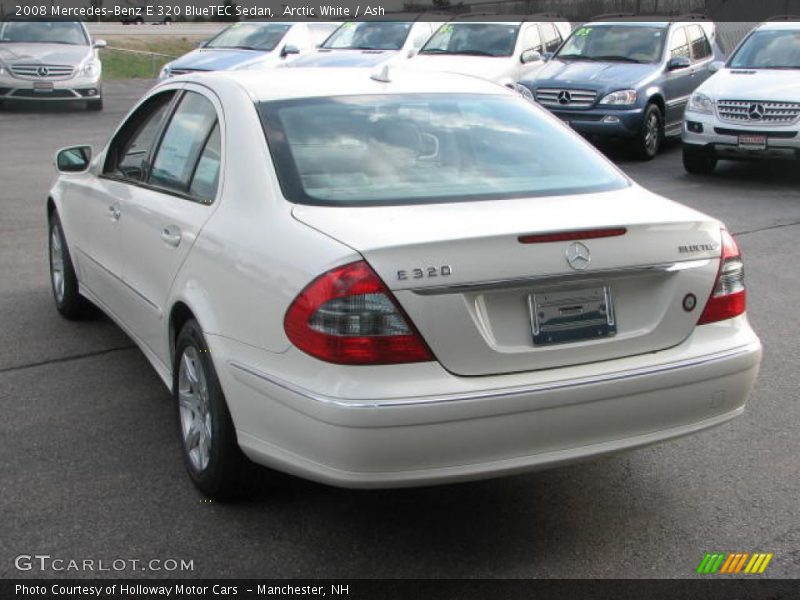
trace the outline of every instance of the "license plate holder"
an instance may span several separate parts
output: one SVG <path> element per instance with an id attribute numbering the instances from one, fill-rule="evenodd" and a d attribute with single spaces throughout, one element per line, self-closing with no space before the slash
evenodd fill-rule
<path id="1" fill-rule="evenodd" d="M 37 81 L 33 83 L 33 90 L 36 92 L 40 92 L 45 93 L 52 92 L 54 88 L 53 82 L 47 81 Z"/>
<path id="2" fill-rule="evenodd" d="M 767 135 L 738 135 L 738 148 L 745 150 L 765 150 L 767 146 Z"/>
<path id="3" fill-rule="evenodd" d="M 528 294 L 528 303 L 533 345 L 539 346 L 582 341 L 609 337 L 616 334 L 617 328 L 611 291 L 609 285 L 600 286 L 542 291 Z"/>

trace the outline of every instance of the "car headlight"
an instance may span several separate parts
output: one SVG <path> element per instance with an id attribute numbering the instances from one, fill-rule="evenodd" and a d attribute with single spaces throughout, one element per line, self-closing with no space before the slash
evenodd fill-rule
<path id="1" fill-rule="evenodd" d="M 637 99 L 637 94 L 636 90 L 618 90 L 607 95 L 601 99 L 600 104 L 603 105 L 634 105 Z"/>
<path id="2" fill-rule="evenodd" d="M 95 59 L 91 59 L 84 63 L 81 69 L 81 75 L 91 77 L 99 74 L 100 70 L 100 63 Z"/>
<path id="3" fill-rule="evenodd" d="M 9 75 L 10 75 L 10 71 L 9 70 L 4 63 L 0 61 L 0 76 Z"/>
<path id="4" fill-rule="evenodd" d="M 711 114 L 713 111 L 715 103 L 713 99 L 706 95 L 701 93 L 696 92 L 691 95 L 687 106 L 687 110 L 693 112 Z"/>
<path id="5" fill-rule="evenodd" d="M 516 92 L 525 99 L 531 102 L 535 102 L 533 94 L 529 88 L 519 83 L 514 83 L 508 87 Z"/>

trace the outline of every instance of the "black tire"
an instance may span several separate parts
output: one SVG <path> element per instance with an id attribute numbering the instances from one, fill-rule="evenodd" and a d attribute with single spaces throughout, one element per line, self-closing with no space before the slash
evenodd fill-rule
<path id="1" fill-rule="evenodd" d="M 192 482 L 204 495 L 217 500 L 225 500 L 239 496 L 247 491 L 252 465 L 244 455 L 238 445 L 235 429 L 209 351 L 199 324 L 191 318 L 182 328 L 176 340 L 173 374 L 173 392 L 179 436 L 184 463 Z M 207 438 L 207 460 L 203 463 L 202 433 L 193 434 L 195 423 L 200 431 L 211 433 Z M 184 374 L 189 372 L 189 368 L 180 369 L 184 360 L 191 361 L 195 370 L 195 380 Z M 194 393 L 197 400 L 186 400 Z"/>
<path id="2" fill-rule="evenodd" d="M 56 307 L 59 313 L 68 320 L 80 320 L 94 315 L 95 311 L 94 306 L 79 293 L 79 283 L 74 268 L 58 214 L 54 212 L 50 219 L 49 233 L 48 238 L 49 242 L 48 249 L 51 287 Z"/>
<path id="3" fill-rule="evenodd" d="M 718 162 L 716 156 L 704 148 L 686 144 L 682 144 L 682 152 L 683 164 L 687 173 L 698 175 L 706 175 L 713 172 Z"/>
<path id="4" fill-rule="evenodd" d="M 652 160 L 658 153 L 664 138 L 664 119 L 660 109 L 656 104 L 650 103 L 645 110 L 640 130 L 637 134 L 632 146 L 635 157 L 641 160 Z"/>
<path id="5" fill-rule="evenodd" d="M 101 111 L 103 108 L 103 102 L 102 97 L 101 99 L 89 100 L 86 103 L 86 109 L 89 111 Z"/>

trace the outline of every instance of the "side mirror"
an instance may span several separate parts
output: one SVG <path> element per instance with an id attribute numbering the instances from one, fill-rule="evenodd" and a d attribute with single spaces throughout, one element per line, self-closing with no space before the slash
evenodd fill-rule
<path id="1" fill-rule="evenodd" d="M 713 61 L 713 62 L 709 64 L 708 68 L 709 72 L 714 73 L 715 73 L 721 70 L 725 65 L 724 61 Z"/>
<path id="2" fill-rule="evenodd" d="M 81 173 L 87 171 L 91 163 L 92 150 L 91 146 L 84 145 L 65 148 L 60 150 L 56 153 L 55 166 L 60 173 Z"/>
<path id="3" fill-rule="evenodd" d="M 418 49 L 412 48 L 413 49 L 409 49 L 407 53 L 407 58 L 412 58 L 418 54 Z"/>
<path id="4" fill-rule="evenodd" d="M 524 64 L 543 60 L 543 57 L 540 51 L 533 49 L 529 49 L 524 51 L 523 51 L 520 57 L 520 62 Z"/>
<path id="5" fill-rule="evenodd" d="M 287 44 L 282 49 L 280 55 L 283 59 L 284 58 L 290 55 L 296 55 L 300 53 L 299 47 L 293 45 Z"/>
<path id="6" fill-rule="evenodd" d="M 667 70 L 671 71 L 683 69 L 687 68 L 691 66 L 691 61 L 688 57 L 678 56 L 670 59 L 667 65 Z"/>
<path id="7" fill-rule="evenodd" d="M 101 39 L 97 39 L 93 41 L 93 48 L 97 49 L 106 48 L 107 44 L 106 40 Z"/>

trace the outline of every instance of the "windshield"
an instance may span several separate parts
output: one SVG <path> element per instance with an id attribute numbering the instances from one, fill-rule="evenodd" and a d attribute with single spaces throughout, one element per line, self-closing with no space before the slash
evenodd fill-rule
<path id="1" fill-rule="evenodd" d="M 321 48 L 330 49 L 394 50 L 399 50 L 403 47 L 412 25 L 410 22 L 345 22 L 322 44 Z"/>
<path id="2" fill-rule="evenodd" d="M 732 68 L 745 69 L 800 69 L 800 30 L 761 30 L 753 33 L 742 45 L 730 60 L 728 66 Z"/>
<path id="3" fill-rule="evenodd" d="M 473 23 L 463 23 L 455 24 L 449 23 L 441 26 L 420 51 L 421 54 L 449 54 L 490 56 L 494 57 L 509 56 L 513 53 L 519 29 L 519 25 Z"/>
<path id="4" fill-rule="evenodd" d="M 589 146 L 554 119 L 523 98 L 501 95 L 422 94 L 408 95 L 352 96 L 267 102 L 258 106 L 283 193 L 289 201 L 305 204 L 344 205 L 410 204 L 466 201 L 584 193 L 618 189 L 628 186 L 628 181 Z"/>
<path id="5" fill-rule="evenodd" d="M 660 60 L 667 31 L 666 27 L 658 26 L 615 25 L 591 25 L 578 28 L 556 54 L 559 59 L 591 60 L 614 61 L 640 63 L 651 63 Z"/>
<path id="6" fill-rule="evenodd" d="M 234 48 L 265 51 L 271 51 L 278 45 L 291 26 L 290 24 L 263 23 L 237 23 L 230 26 L 208 42 L 205 47 L 210 48 Z"/>
<path id="7" fill-rule="evenodd" d="M 8 21 L 0 24 L 0 43 L 50 43 L 76 45 L 88 45 L 89 41 L 82 26 L 76 22 L 44 21 Z"/>

